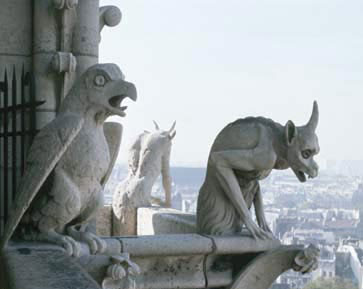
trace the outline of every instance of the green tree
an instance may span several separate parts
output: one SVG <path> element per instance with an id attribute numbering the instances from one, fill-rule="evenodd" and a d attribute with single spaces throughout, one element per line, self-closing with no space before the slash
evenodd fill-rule
<path id="1" fill-rule="evenodd" d="M 335 277 L 336 278 L 331 278 L 327 279 L 319 278 L 307 284 L 304 288 L 305 289 L 358 289 L 358 287 L 349 280 L 341 278 Z"/>

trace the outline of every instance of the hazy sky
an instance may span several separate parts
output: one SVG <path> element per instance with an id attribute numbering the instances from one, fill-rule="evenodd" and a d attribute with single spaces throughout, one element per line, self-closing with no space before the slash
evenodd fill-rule
<path id="1" fill-rule="evenodd" d="M 122 21 L 118 27 L 104 29 L 100 48 L 101 62 L 113 62 L 118 64 L 130 82 L 135 83 L 139 96 L 137 103 L 129 102 L 128 116 L 120 121 L 124 124 L 124 135 L 121 153 L 121 162 L 126 159 L 128 145 L 134 137 L 145 129 L 153 129 L 153 118 L 165 129 L 169 128 L 173 121 L 177 119 L 177 131 L 172 154 L 172 165 L 205 166 L 211 144 L 219 131 L 228 123 L 238 118 L 249 116 L 266 116 L 284 124 L 289 118 L 299 125 L 304 124 L 310 116 L 313 99 L 318 100 L 321 118 L 318 128 L 321 150 L 320 159 L 363 159 L 363 1 L 356 0 L 175 0 L 102 0 L 101 5 L 111 4 L 120 7 L 123 14 Z"/>

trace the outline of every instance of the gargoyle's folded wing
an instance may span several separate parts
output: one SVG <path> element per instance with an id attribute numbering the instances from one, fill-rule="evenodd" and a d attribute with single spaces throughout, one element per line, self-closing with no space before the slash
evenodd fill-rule
<path id="1" fill-rule="evenodd" d="M 104 133 L 109 147 L 110 155 L 110 162 L 108 170 L 106 174 L 102 180 L 102 185 L 105 185 L 108 180 L 110 176 L 116 160 L 118 155 L 121 143 L 122 133 L 122 125 L 118 123 L 114 122 L 108 122 L 104 123 Z"/>
<path id="2" fill-rule="evenodd" d="M 18 224 L 34 198 L 45 181 L 69 146 L 77 135 L 82 127 L 83 123 L 83 119 L 78 115 L 69 113 L 58 117 L 41 130 L 35 137 L 28 154 L 26 162 L 26 169 L 18 187 L 15 201 L 8 221 L 5 227 L 5 231 L 0 243 L 0 251 L 2 251 L 11 237 Z"/>

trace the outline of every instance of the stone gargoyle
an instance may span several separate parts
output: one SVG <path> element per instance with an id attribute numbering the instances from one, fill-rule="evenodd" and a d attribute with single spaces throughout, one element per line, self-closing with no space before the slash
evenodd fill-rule
<path id="1" fill-rule="evenodd" d="M 172 141 L 176 134 L 175 127 L 175 122 L 169 130 L 161 130 L 156 122 L 154 122 L 156 130 L 153 132 L 145 131 L 137 137 L 130 147 L 128 164 L 129 164 L 128 176 L 115 191 L 113 195 L 113 203 L 112 203 L 114 215 L 117 219 L 114 223 L 124 224 L 125 228 L 129 226 L 133 227 L 130 218 L 134 218 L 136 213 L 136 208 L 147 206 L 151 206 L 152 200 L 151 192 L 154 184 L 161 173 L 163 186 L 165 193 L 165 206 L 170 208 L 171 202 L 171 189 L 172 181 L 170 173 L 170 158 Z M 118 235 L 134 234 L 133 230 L 131 227 L 130 230 L 123 229 L 114 232 Z"/>
<path id="2" fill-rule="evenodd" d="M 79 256 L 81 247 L 77 241 L 88 243 L 91 254 L 102 253 L 106 248 L 105 242 L 90 231 L 88 224 L 95 216 L 98 208 L 103 207 L 103 187 L 110 172 L 115 156 L 115 146 L 108 144 L 104 131 L 104 121 L 111 115 L 125 116 L 125 106 L 120 107 L 121 102 L 127 97 L 136 100 L 136 88 L 132 83 L 126 82 L 120 69 L 114 64 L 96 64 L 90 68 L 78 79 L 69 93 L 62 103 L 57 117 L 40 131 L 35 138 L 28 154 L 25 173 L 19 185 L 12 213 L 6 225 L 5 232 L 0 245 L 0 251 L 4 248 L 15 230 L 15 235 L 26 240 L 43 241 L 57 244 L 63 246 L 69 255 Z"/>
<path id="3" fill-rule="evenodd" d="M 219 134 L 215 140 L 210 153 L 205 181 L 200 190 L 197 207 L 197 228 L 200 233 L 215 235 L 239 234 L 244 224 L 254 238 L 267 239 L 274 238 L 266 220 L 263 207 L 262 195 L 260 189 L 259 180 L 267 177 L 273 169 L 282 170 L 291 168 L 300 182 L 305 182 L 308 176 L 314 179 L 318 174 L 318 166 L 313 158 L 320 150 L 317 137 L 315 133 L 319 118 L 318 105 L 314 102 L 313 110 L 310 120 L 306 125 L 298 127 L 291 121 L 287 122 L 285 126 L 278 124 L 272 120 L 261 117 L 250 117 L 238 120 L 226 126 Z M 254 205 L 258 226 L 253 220 L 248 210 Z"/>

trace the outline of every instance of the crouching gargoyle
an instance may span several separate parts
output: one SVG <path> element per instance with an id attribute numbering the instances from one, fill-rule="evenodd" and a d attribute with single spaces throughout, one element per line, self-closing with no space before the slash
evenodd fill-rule
<path id="1" fill-rule="evenodd" d="M 273 169 L 282 170 L 291 168 L 300 182 L 305 182 L 308 176 L 314 179 L 318 174 L 318 165 L 313 159 L 314 155 L 318 154 L 320 150 L 317 137 L 315 133 L 319 118 L 318 105 L 314 102 L 313 111 L 309 122 L 304 126 L 298 127 L 290 120 L 283 126 L 269 119 L 260 117 L 256 118 L 250 117 L 238 120 L 226 126 L 218 135 L 211 149 L 205 182 L 200 189 L 197 208 L 197 226 L 200 233 L 216 235 L 238 234 L 244 225 L 254 238 L 267 239 L 274 237 L 268 225 L 264 212 L 259 180 L 267 177 Z M 252 219 L 249 211 L 253 203 L 254 205 L 258 227 Z"/>
<path id="2" fill-rule="evenodd" d="M 125 107 L 120 107 L 122 100 L 127 97 L 136 100 L 136 89 L 134 85 L 125 81 L 122 72 L 115 64 L 97 64 L 88 69 L 77 81 L 61 105 L 58 116 L 37 134 L 28 153 L 26 170 L 18 188 L 13 210 L 5 229 L 4 235 L 1 241 L 0 250 L 4 248 L 15 230 L 17 235 L 23 239 L 49 242 L 63 246 L 69 255 L 80 256 L 80 244 L 76 241 L 83 241 L 89 245 L 92 254 L 101 253 L 105 250 L 105 242 L 91 232 L 87 226 L 90 220 L 94 218 L 98 208 L 103 207 L 103 187 L 116 154 L 112 151 L 114 147 L 108 145 L 103 126 L 106 118 L 112 115 L 125 116 Z"/>

